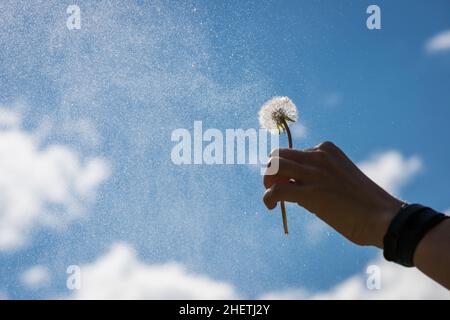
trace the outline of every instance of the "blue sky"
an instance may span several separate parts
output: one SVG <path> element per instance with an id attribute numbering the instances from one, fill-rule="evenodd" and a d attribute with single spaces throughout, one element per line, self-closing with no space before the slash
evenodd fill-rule
<path id="1" fill-rule="evenodd" d="M 353 276 L 364 273 L 366 265 L 380 258 L 376 249 L 356 247 L 298 207 L 288 206 L 290 236 L 283 236 L 279 213 L 269 214 L 261 200 L 263 189 L 259 173 L 246 165 L 176 166 L 170 160 L 172 130 L 180 127 L 192 130 L 194 121 L 201 120 L 207 128 L 258 128 L 258 108 L 273 95 L 287 95 L 297 104 L 306 134 L 294 137 L 294 145 L 302 149 L 330 139 L 346 151 L 349 156 L 375 175 L 374 179 L 407 200 L 424 203 L 443 211 L 450 208 L 448 195 L 450 176 L 450 151 L 448 147 L 450 107 L 450 35 L 450 3 L 446 1 L 327 1 L 127 1 L 119 4 L 97 1 L 76 1 L 81 10 L 82 24 L 81 30 L 66 29 L 66 9 L 73 1 L 3 1 L 0 5 L 0 82 L 2 173 L 10 178 L 0 183 L 5 196 L 0 199 L 0 229 L 22 238 L 0 247 L 0 295 L 7 298 L 50 298 L 77 295 L 66 288 L 66 266 L 81 265 L 91 282 L 117 281 L 133 292 L 133 281 L 109 275 L 115 267 L 112 257 L 134 259 L 145 279 L 155 277 L 151 267 L 174 263 L 182 269 L 180 277 L 199 276 L 210 279 L 214 298 L 215 282 L 226 283 L 230 291 L 223 296 L 260 297 L 271 292 L 304 292 L 306 296 L 332 290 Z M 374 2 L 381 8 L 382 30 L 368 30 L 366 8 Z M 159 291 L 150 286 L 134 290 L 154 293 L 136 297 L 158 297 Z M 80 297 L 88 297 L 98 287 L 87 284 Z M 26 273 L 34 268 L 35 277 L 27 280 Z M 162 277 L 174 274 L 168 271 L 161 267 Z M 29 197 L 20 197 L 24 189 Z"/>

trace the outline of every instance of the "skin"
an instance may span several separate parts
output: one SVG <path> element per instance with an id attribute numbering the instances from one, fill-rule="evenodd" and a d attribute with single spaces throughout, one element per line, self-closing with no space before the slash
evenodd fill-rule
<path id="1" fill-rule="evenodd" d="M 263 182 L 266 189 L 263 198 L 265 205 L 270 209 L 274 209 L 279 201 L 294 202 L 313 213 L 349 240 L 358 245 L 373 246 L 383 249 L 383 238 L 392 219 L 404 203 L 391 195 L 366 176 L 337 146 L 330 142 L 325 142 L 313 148 L 304 150 L 284 149 L 277 149 L 272 151 L 268 164 L 268 168 L 277 161 L 279 169 L 275 175 L 265 174 Z M 419 244 L 415 252 L 414 259 L 417 268 L 450 290 L 450 221 L 446 220 L 428 232 Z"/>

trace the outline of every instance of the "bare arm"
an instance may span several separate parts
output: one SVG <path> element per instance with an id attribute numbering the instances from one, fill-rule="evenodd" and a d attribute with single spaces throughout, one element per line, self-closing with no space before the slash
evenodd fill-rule
<path id="1" fill-rule="evenodd" d="M 392 219 L 404 203 L 388 193 L 367 177 L 340 149 L 330 142 L 326 142 L 314 148 L 306 150 L 278 149 L 272 152 L 268 165 L 277 165 L 278 169 L 275 175 L 265 174 L 264 179 L 264 184 L 266 188 L 263 198 L 264 202 L 269 209 L 275 208 L 278 201 L 284 200 L 297 203 L 316 215 L 352 242 L 361 245 L 371 245 L 383 249 L 383 238 Z M 450 221 L 447 220 L 434 228 L 424 237 L 417 248 L 414 259 L 416 266 L 423 272 L 444 286 L 450 289 Z"/>
<path id="2" fill-rule="evenodd" d="M 416 249 L 414 257 L 415 265 L 424 273 L 450 290 L 450 220 L 447 220 L 438 225 L 427 233 Z"/>

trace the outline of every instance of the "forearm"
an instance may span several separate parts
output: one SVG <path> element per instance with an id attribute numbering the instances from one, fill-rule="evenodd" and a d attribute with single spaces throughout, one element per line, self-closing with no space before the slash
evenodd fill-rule
<path id="1" fill-rule="evenodd" d="M 450 219 L 447 219 L 433 228 L 426 234 L 417 247 L 414 256 L 414 260 L 416 267 L 422 271 L 422 272 L 450 290 Z"/>

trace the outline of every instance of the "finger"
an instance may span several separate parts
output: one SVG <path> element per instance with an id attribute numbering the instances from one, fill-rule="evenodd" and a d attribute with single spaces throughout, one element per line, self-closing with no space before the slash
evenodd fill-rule
<path id="1" fill-rule="evenodd" d="M 271 187 L 272 185 L 277 184 L 284 184 L 289 183 L 289 179 L 281 177 L 274 175 L 265 175 L 263 178 L 263 183 L 265 188 L 267 189 Z"/>
<path id="2" fill-rule="evenodd" d="M 270 157 L 278 157 L 288 159 L 299 163 L 302 164 L 309 165 L 307 164 L 315 163 L 314 162 L 316 158 L 315 152 L 318 150 L 314 149 L 310 149 L 302 150 L 283 148 L 278 148 L 280 149 L 275 149 L 270 153 Z"/>
<path id="3" fill-rule="evenodd" d="M 268 166 L 269 168 L 267 169 L 263 179 L 264 185 L 267 188 L 276 183 L 283 182 L 287 182 L 291 179 L 297 181 L 306 182 L 313 181 L 317 176 L 317 170 L 312 168 L 284 158 L 272 157 L 269 161 Z M 270 174 L 267 173 L 270 167 Z M 276 166 L 275 171 L 273 166 Z"/>
<path id="4" fill-rule="evenodd" d="M 275 208 L 278 201 L 298 202 L 302 196 L 303 187 L 297 183 L 289 183 L 285 184 L 284 183 L 280 184 L 273 184 L 270 188 L 266 190 L 263 196 L 263 201 L 267 208 L 271 210 Z"/>

